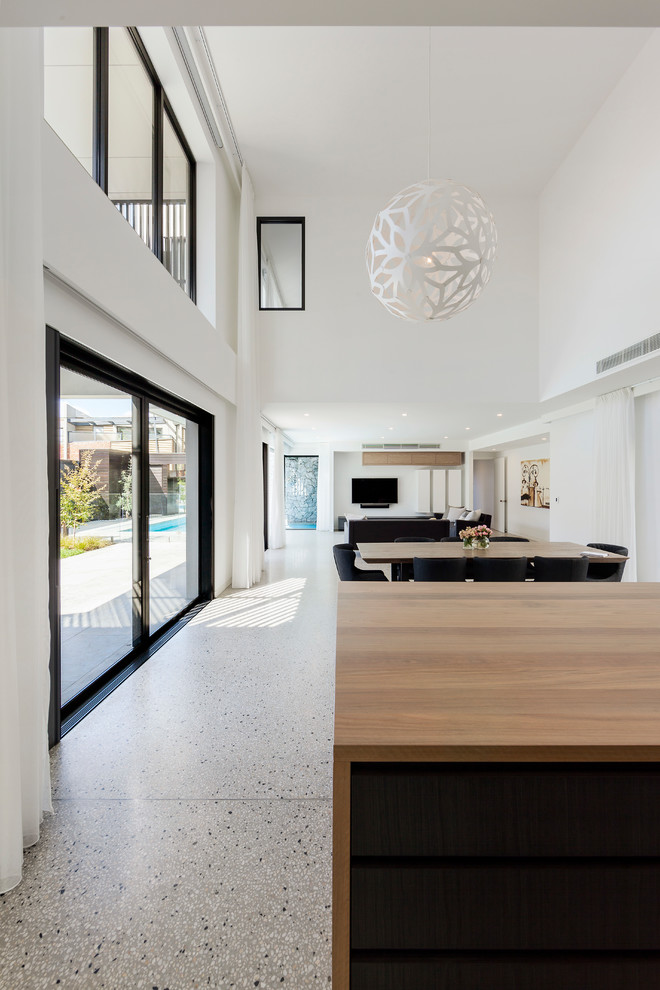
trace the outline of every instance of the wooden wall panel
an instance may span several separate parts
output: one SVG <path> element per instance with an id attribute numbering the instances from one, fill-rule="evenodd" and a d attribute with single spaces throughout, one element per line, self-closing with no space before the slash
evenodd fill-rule
<path id="1" fill-rule="evenodd" d="M 385 465 L 398 465 L 402 466 L 409 465 L 421 466 L 454 467 L 463 465 L 464 454 L 460 451 L 363 451 L 362 458 L 362 466 Z"/>

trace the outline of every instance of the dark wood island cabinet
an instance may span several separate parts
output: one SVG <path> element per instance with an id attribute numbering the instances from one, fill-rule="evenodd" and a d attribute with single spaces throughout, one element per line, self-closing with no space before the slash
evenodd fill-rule
<path id="1" fill-rule="evenodd" d="M 660 586 L 637 584 L 416 585 L 342 585 L 339 590 L 334 766 L 333 985 L 340 990 L 649 990 L 660 985 Z"/>

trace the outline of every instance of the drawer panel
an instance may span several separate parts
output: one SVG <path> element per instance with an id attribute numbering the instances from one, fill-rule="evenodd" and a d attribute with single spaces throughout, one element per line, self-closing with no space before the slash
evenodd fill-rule
<path id="1" fill-rule="evenodd" d="M 619 956 L 614 954 L 585 956 L 534 954 L 530 956 L 489 955 L 473 957 L 453 956 L 424 959 L 374 959 L 354 961 L 351 967 L 351 990 L 597 990 L 649 990 L 660 985 L 660 958 L 651 956 Z"/>
<path id="2" fill-rule="evenodd" d="M 468 764 L 354 764 L 352 782 L 352 855 L 366 856 L 660 856 L 660 768 L 656 765 L 575 765 L 559 767 L 537 764 L 479 766 Z"/>
<path id="3" fill-rule="evenodd" d="M 570 950 L 660 950 L 660 862 L 631 861 L 574 861 L 520 862 L 495 860 L 476 864 L 354 865 L 351 872 L 351 946 L 353 950 L 542 950 L 547 951 Z"/>

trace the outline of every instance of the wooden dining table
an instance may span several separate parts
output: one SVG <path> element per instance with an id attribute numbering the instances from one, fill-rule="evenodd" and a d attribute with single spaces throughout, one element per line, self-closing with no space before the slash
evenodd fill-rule
<path id="1" fill-rule="evenodd" d="M 462 542 L 378 543 L 358 543 L 357 548 L 361 558 L 365 563 L 378 565 L 411 563 L 414 558 L 437 558 L 446 559 L 486 557 L 495 558 L 516 558 L 525 557 L 531 560 L 536 556 L 559 558 L 576 558 L 588 553 L 590 563 L 610 563 L 629 559 L 627 557 L 614 553 L 596 550 L 585 545 L 569 542 L 531 540 L 526 542 L 510 541 L 493 541 L 486 550 L 464 548 Z M 604 554 L 601 556 L 591 556 L 596 554 Z"/>

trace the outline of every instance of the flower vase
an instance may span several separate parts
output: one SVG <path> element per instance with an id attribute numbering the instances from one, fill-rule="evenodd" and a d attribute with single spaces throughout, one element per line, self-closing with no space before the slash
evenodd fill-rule
<path id="1" fill-rule="evenodd" d="M 479 540 L 477 544 L 478 549 L 482 549 L 485 550 L 489 548 L 490 542 L 489 538 L 484 538 Z"/>
<path id="2" fill-rule="evenodd" d="M 474 549 L 475 545 L 474 541 L 470 538 L 471 539 L 464 539 L 463 542 L 463 548 L 466 549 Z"/>

